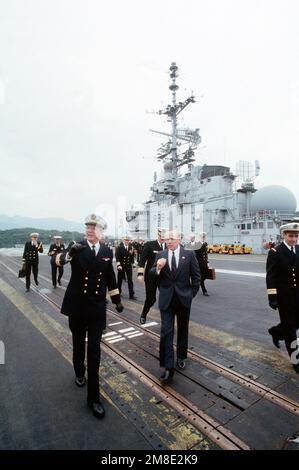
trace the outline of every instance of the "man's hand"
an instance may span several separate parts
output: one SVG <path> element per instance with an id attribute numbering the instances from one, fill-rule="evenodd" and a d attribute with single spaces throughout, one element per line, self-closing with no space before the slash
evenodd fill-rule
<path id="1" fill-rule="evenodd" d="M 74 243 L 71 247 L 68 253 L 69 257 L 74 257 L 76 255 L 85 248 L 82 244 L 78 243 Z"/>
<path id="2" fill-rule="evenodd" d="M 269 295 L 269 305 L 272 309 L 276 310 L 278 308 L 278 304 L 277 295 Z"/>
<path id="3" fill-rule="evenodd" d="M 161 269 L 163 269 L 167 262 L 168 261 L 164 258 L 159 258 L 161 259 L 158 259 L 156 267 L 157 269 L 157 271 L 161 271 Z"/>
<path id="4" fill-rule="evenodd" d="M 144 282 L 144 276 L 142 275 L 138 275 L 137 277 L 137 281 L 141 284 L 145 283 Z"/>
<path id="5" fill-rule="evenodd" d="M 118 271 L 122 271 L 122 269 L 123 269 L 121 265 L 118 265 L 117 268 Z"/>
<path id="6" fill-rule="evenodd" d="M 121 302 L 117 303 L 119 304 L 116 304 L 115 308 L 117 311 L 117 312 L 121 313 L 124 309 L 124 308 Z"/>

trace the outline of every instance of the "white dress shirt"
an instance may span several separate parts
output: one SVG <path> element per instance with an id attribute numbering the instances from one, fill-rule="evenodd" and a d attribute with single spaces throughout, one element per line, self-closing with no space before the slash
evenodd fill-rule
<path id="1" fill-rule="evenodd" d="M 92 247 L 95 246 L 95 251 L 96 255 L 97 255 L 100 248 L 100 243 L 98 242 L 94 244 L 90 243 L 87 239 L 87 242 L 91 250 L 92 250 Z"/>
<path id="2" fill-rule="evenodd" d="M 284 240 L 283 242 L 289 250 L 294 252 L 295 254 L 296 252 L 296 248 L 297 247 L 288 245 L 286 241 Z"/>

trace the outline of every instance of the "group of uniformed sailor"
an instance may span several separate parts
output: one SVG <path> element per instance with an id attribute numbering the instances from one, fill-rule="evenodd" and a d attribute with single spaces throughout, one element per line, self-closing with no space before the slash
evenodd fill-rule
<path id="1" fill-rule="evenodd" d="M 133 282 L 132 270 L 136 248 L 127 235 L 115 250 L 117 281 L 113 267 L 113 252 L 102 240 L 106 222 L 96 214 L 92 214 L 85 219 L 86 232 L 84 241 L 70 243 L 66 249 L 60 236 L 55 235 L 48 251 L 50 257 L 53 289 L 61 284 L 64 264 L 71 262 L 71 277 L 66 290 L 61 309 L 62 313 L 68 316 L 73 344 L 73 363 L 76 377 L 75 382 L 77 386 L 82 387 L 86 384 L 85 371 L 85 339 L 88 334 L 87 351 L 88 385 L 87 403 L 96 417 L 103 417 L 105 412 L 99 393 L 100 344 L 102 333 L 106 326 L 106 294 L 107 288 L 118 313 L 124 310 L 121 302 L 122 282 L 126 277 L 130 299 L 136 300 Z M 180 317 L 179 310 L 184 311 L 188 320 L 192 298 L 201 286 L 203 295 L 208 295 L 204 283 L 208 267 L 208 252 L 205 234 L 201 234 L 200 242 L 196 242 L 194 234 L 183 248 L 180 237 L 175 231 L 169 232 L 165 241 L 166 229 L 158 229 L 156 240 L 146 242 L 139 254 L 137 280 L 145 285 L 145 300 L 139 322 L 144 325 L 148 313 L 156 301 L 156 290 L 160 288 L 160 302 L 169 295 L 168 307 L 160 309 L 162 321 L 160 348 L 160 364 L 165 367 L 168 357 L 173 358 L 173 323 L 170 332 L 171 346 L 165 329 L 171 317 L 178 315 L 178 325 L 185 322 L 183 331 L 178 348 L 183 351 L 177 359 L 178 368 L 184 369 L 187 354 L 188 322 Z M 293 222 L 281 226 L 282 242 L 269 250 L 266 268 L 266 282 L 270 308 L 279 310 L 280 323 L 269 329 L 274 345 L 279 348 L 283 339 L 294 369 L 299 374 L 296 331 L 299 326 L 299 247 L 297 243 L 299 234 L 299 223 Z M 39 233 L 30 233 L 31 241 L 25 243 L 23 261 L 26 274 L 26 291 L 30 291 L 30 274 L 32 270 L 36 285 L 38 285 L 38 254 L 43 252 L 43 245 L 38 239 Z M 165 368 L 164 374 L 160 378 L 163 384 L 169 383 L 174 373 L 173 359 L 169 359 L 171 366 Z M 192 295 L 185 306 L 184 296 L 189 288 Z M 177 274 L 185 264 L 185 272 L 180 274 L 181 280 Z M 193 251 L 192 255 L 185 256 L 188 251 Z"/>

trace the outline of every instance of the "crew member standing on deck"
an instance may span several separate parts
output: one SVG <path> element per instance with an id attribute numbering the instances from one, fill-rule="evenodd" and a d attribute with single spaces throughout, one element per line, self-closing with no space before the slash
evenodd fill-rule
<path id="1" fill-rule="evenodd" d="M 115 253 L 117 270 L 118 270 L 118 288 L 121 295 L 122 289 L 122 283 L 125 274 L 127 279 L 129 292 L 129 298 L 134 300 L 138 300 L 137 299 L 134 294 L 134 287 L 132 277 L 132 266 L 134 263 L 134 249 L 133 245 L 129 241 L 129 236 L 125 236 L 123 239 L 123 242 L 120 243 L 116 249 Z"/>
<path id="2" fill-rule="evenodd" d="M 208 245 L 206 241 L 206 235 L 204 232 L 200 234 L 200 238 L 201 246 L 200 248 L 195 250 L 195 254 L 199 265 L 200 270 L 201 280 L 200 286 L 202 290 L 202 294 L 205 296 L 209 296 L 204 282 L 207 277 L 208 269 L 209 265 L 208 264 Z"/>
<path id="3" fill-rule="evenodd" d="M 43 253 L 43 248 L 42 243 L 38 240 L 39 234 L 37 233 L 31 233 L 30 235 L 31 241 L 26 242 L 24 248 L 23 257 L 22 261 L 25 266 L 26 278 L 26 291 L 29 292 L 30 288 L 30 284 L 31 268 L 33 273 L 35 283 L 38 287 L 38 273 L 39 253 Z"/>
<path id="4" fill-rule="evenodd" d="M 185 369 L 188 347 L 188 328 L 191 305 L 193 297 L 197 294 L 200 282 L 200 270 L 194 252 L 190 250 L 185 250 L 180 244 L 180 235 L 175 231 L 170 231 L 165 237 L 167 249 L 162 251 L 157 254 L 155 264 L 149 273 L 158 279 L 160 291 L 159 298 L 159 306 L 161 314 L 160 357 L 160 366 L 166 368 L 160 378 L 161 384 L 166 384 L 170 382 L 174 374 L 174 351 L 173 347 L 174 327 L 175 315 L 177 319 L 177 367 L 182 370 Z"/>
<path id="5" fill-rule="evenodd" d="M 299 358 L 297 340 L 297 330 L 299 327 L 299 246 L 297 245 L 299 233 L 299 223 L 289 223 L 280 227 L 283 238 L 282 243 L 275 247 L 270 249 L 268 255 L 266 269 L 267 273 L 266 276 L 267 290 L 269 301 L 269 306 L 274 310 L 278 309 L 281 323 L 275 328 L 279 328 L 279 333 L 280 337 L 277 340 L 284 338 L 287 350 L 294 369 L 299 374 Z M 275 336 L 275 330 L 271 334 Z"/>
<path id="6" fill-rule="evenodd" d="M 75 382 L 78 387 L 82 387 L 86 384 L 85 371 L 85 345 L 86 331 L 88 335 L 87 358 L 88 383 L 87 403 L 96 417 L 100 418 L 104 416 L 105 411 L 100 399 L 99 387 L 100 345 L 102 333 L 106 326 L 106 297 L 107 287 L 112 301 L 116 306 L 117 312 L 122 312 L 123 307 L 120 301 L 120 297 L 112 264 L 111 251 L 107 246 L 98 243 L 102 236 L 102 232 L 106 227 L 104 220 L 95 214 L 92 214 L 85 219 L 86 231 L 86 240 L 72 245 L 67 253 L 58 254 L 55 261 L 59 267 L 70 260 L 72 270 L 70 280 L 62 304 L 61 312 L 69 317 L 69 326 L 72 333 L 73 349 L 73 364 L 76 376 Z"/>
<path id="7" fill-rule="evenodd" d="M 63 266 L 57 266 L 56 263 L 56 255 L 63 252 L 65 249 L 65 247 L 63 243 L 61 243 L 62 237 L 57 235 L 53 236 L 53 242 L 50 246 L 49 249 L 48 254 L 51 258 L 50 262 L 51 266 L 52 280 L 53 288 L 56 289 L 57 285 L 57 281 L 60 287 L 61 285 L 61 280 L 64 271 Z M 57 269 L 58 271 L 58 280 L 57 277 Z"/>
<path id="8" fill-rule="evenodd" d="M 145 242 L 138 265 L 138 269 L 137 280 L 142 283 L 145 282 L 145 287 L 146 297 L 142 312 L 140 318 L 140 323 L 145 325 L 146 321 L 146 317 L 151 307 L 155 304 L 156 300 L 157 279 L 149 274 L 150 270 L 154 265 L 157 253 L 165 249 L 164 236 L 164 229 L 158 229 L 157 240 Z"/>

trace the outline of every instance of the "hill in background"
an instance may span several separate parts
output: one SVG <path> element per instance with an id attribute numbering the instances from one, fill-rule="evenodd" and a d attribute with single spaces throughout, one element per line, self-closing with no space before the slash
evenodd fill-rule
<path id="1" fill-rule="evenodd" d="M 62 218 L 40 218 L 42 219 L 28 217 L 16 216 L 11 217 L 6 215 L 1 214 L 0 217 L 0 230 L 7 230 L 17 228 L 36 227 L 39 233 L 42 229 L 46 230 L 78 232 L 82 232 L 84 229 L 84 222 L 80 223 L 66 220 Z"/>
<path id="2" fill-rule="evenodd" d="M 67 245 L 70 241 L 74 240 L 79 241 L 83 239 L 85 235 L 81 232 L 75 231 L 61 231 L 53 229 L 51 230 L 46 230 L 38 228 L 26 227 L 27 228 L 22 228 L 6 230 L 0 230 L 0 248 L 12 248 L 18 245 L 24 245 L 26 241 L 30 239 L 29 234 L 33 232 L 39 232 L 39 239 L 44 245 L 51 244 L 53 235 L 59 235 L 63 237 L 63 242 Z"/>

